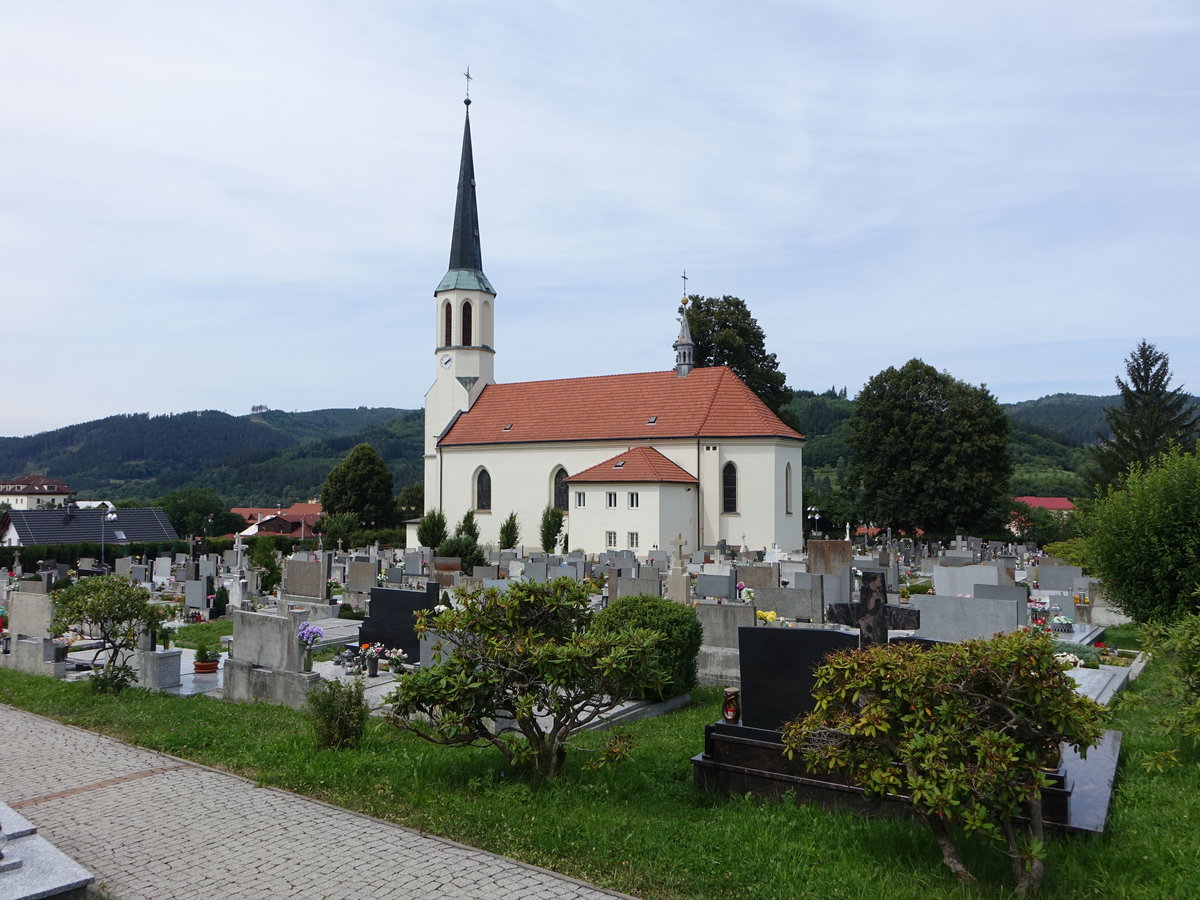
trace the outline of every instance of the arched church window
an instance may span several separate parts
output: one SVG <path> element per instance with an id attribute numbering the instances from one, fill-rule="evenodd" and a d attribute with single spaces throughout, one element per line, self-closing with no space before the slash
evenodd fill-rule
<path id="1" fill-rule="evenodd" d="M 451 305 L 448 301 L 444 306 L 444 335 L 443 346 L 449 347 L 453 345 L 452 326 L 452 309 Z"/>
<path id="2" fill-rule="evenodd" d="M 785 471 L 785 483 L 784 487 L 785 493 L 785 513 L 790 516 L 793 512 L 792 499 L 793 488 L 792 473 L 792 467 L 789 461 L 786 466 Z"/>
<path id="3" fill-rule="evenodd" d="M 473 346 L 472 333 L 472 306 L 470 302 L 464 302 L 462 309 L 462 346 Z"/>
<path id="4" fill-rule="evenodd" d="M 560 467 L 554 474 L 553 486 L 554 506 L 559 509 L 566 511 L 568 508 L 568 487 L 566 483 L 567 474 L 566 470 Z"/>
<path id="5" fill-rule="evenodd" d="M 722 488 L 723 504 L 722 511 L 726 513 L 737 513 L 737 470 L 733 462 L 727 462 L 723 469 L 722 476 Z"/>
<path id="6" fill-rule="evenodd" d="M 475 486 L 476 500 L 475 508 L 478 510 L 491 510 L 491 481 L 489 472 L 485 469 L 481 469 L 476 476 L 476 482 Z"/>

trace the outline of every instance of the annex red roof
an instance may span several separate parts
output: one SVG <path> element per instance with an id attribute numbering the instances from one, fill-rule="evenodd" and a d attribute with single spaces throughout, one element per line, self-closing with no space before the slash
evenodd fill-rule
<path id="1" fill-rule="evenodd" d="M 648 482 L 653 483 L 679 483 L 696 484 L 698 479 L 651 447 L 639 446 L 630 449 L 606 461 L 567 478 L 566 482 L 571 484 L 585 482 L 598 483 Z"/>
<path id="2" fill-rule="evenodd" d="M 1030 507 L 1058 511 L 1073 511 L 1075 508 L 1074 504 L 1068 498 L 1056 497 L 1042 497 L 1024 496 L 1013 498 L 1017 501 L 1024 503 Z"/>
<path id="3" fill-rule="evenodd" d="M 703 437 L 777 437 L 799 441 L 805 438 L 784 424 L 727 366 L 693 369 L 685 378 L 672 371 L 487 385 L 469 412 L 460 415 L 438 442 L 442 446 L 560 441 L 623 440 L 650 442 L 657 439 Z"/>
<path id="4" fill-rule="evenodd" d="M 300 517 L 306 517 L 309 523 L 316 521 L 323 515 L 321 503 L 311 502 L 297 502 L 286 508 L 272 507 L 233 507 L 230 512 L 243 517 L 250 524 L 269 516 L 282 515 L 296 518 L 298 522 Z"/>

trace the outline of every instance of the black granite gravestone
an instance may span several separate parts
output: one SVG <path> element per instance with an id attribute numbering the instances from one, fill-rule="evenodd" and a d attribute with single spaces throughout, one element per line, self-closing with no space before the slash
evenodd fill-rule
<path id="1" fill-rule="evenodd" d="M 405 651 L 410 662 L 418 661 L 420 654 L 420 647 L 415 628 L 415 612 L 422 609 L 433 609 L 439 602 L 439 585 L 430 581 L 424 590 L 409 590 L 385 587 L 372 587 L 369 611 L 370 615 L 363 620 L 359 633 L 359 643 L 380 643 L 389 649 L 400 649 Z"/>
<path id="2" fill-rule="evenodd" d="M 743 726 L 778 731 L 787 722 L 807 714 L 813 707 L 813 691 L 815 684 L 815 672 L 829 653 L 845 649 L 858 649 L 858 636 L 844 632 L 810 629 L 769 627 L 740 627 L 738 631 L 741 680 L 742 722 Z"/>

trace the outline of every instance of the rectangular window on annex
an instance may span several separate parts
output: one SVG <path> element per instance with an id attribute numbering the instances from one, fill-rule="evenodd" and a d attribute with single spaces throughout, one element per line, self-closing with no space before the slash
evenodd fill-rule
<path id="1" fill-rule="evenodd" d="M 607 508 L 616 508 L 617 504 L 617 492 L 607 492 L 606 497 L 606 501 Z"/>
<path id="2" fill-rule="evenodd" d="M 628 549 L 637 549 L 639 544 L 639 534 L 636 532 L 628 532 Z"/>
<path id="3" fill-rule="evenodd" d="M 628 505 L 630 509 L 635 509 L 639 507 L 639 492 L 628 492 Z"/>
<path id="4" fill-rule="evenodd" d="M 606 546 L 609 548 L 615 548 L 617 543 L 617 533 L 614 531 L 606 531 Z"/>
<path id="5" fill-rule="evenodd" d="M 581 508 L 585 507 L 586 503 L 586 497 L 585 492 L 581 491 L 577 491 L 575 496 L 576 498 L 576 507 Z"/>

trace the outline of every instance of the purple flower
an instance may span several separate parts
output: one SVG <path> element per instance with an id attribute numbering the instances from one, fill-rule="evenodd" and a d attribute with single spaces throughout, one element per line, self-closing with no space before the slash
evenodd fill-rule
<path id="1" fill-rule="evenodd" d="M 301 624 L 297 637 L 300 643 L 304 644 L 307 648 L 311 649 L 318 640 L 324 637 L 324 633 L 322 629 L 306 621 Z"/>

